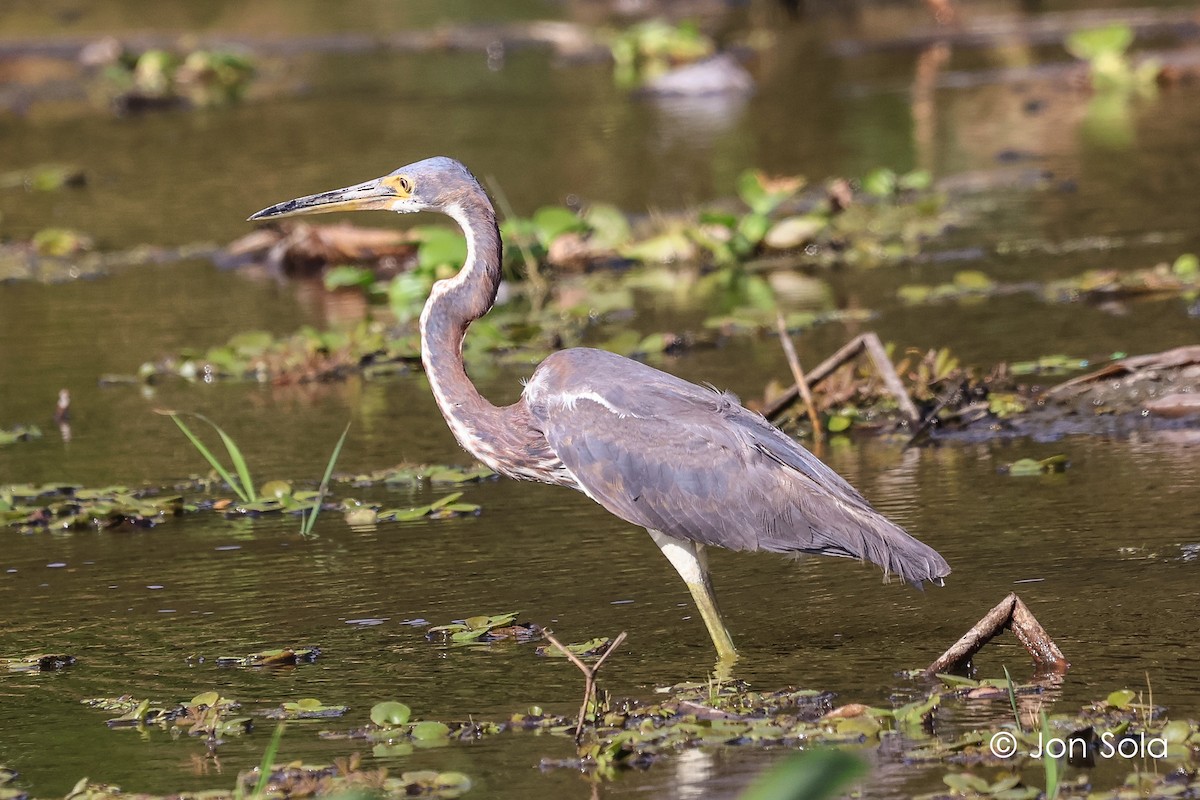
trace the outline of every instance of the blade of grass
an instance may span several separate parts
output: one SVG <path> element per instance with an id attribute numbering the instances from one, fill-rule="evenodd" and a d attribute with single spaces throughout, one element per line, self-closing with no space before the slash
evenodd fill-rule
<path id="1" fill-rule="evenodd" d="M 259 779 L 251 796 L 251 800 L 261 800 L 264 796 L 271 777 L 273 764 L 280 745 L 282 736 L 286 726 L 284 721 L 278 723 L 261 761 Z"/>
<path id="2" fill-rule="evenodd" d="M 1024 733 L 1023 727 L 1020 718 L 1017 703 L 1014 684 L 1010 674 L 1005 665 L 1003 668 L 1007 684 L 1007 691 L 1017 728 L 1018 732 Z"/>
<path id="3" fill-rule="evenodd" d="M 1043 745 L 1043 765 L 1046 783 L 1045 796 L 1046 800 L 1056 800 L 1060 792 L 1059 777 L 1059 764 L 1057 759 L 1050 754 L 1050 748 Z M 1048 721 L 1044 708 L 1040 713 L 1042 742 L 1047 742 L 1051 739 Z"/>
<path id="4" fill-rule="evenodd" d="M 346 439 L 351 423 L 348 422 L 335 446 L 327 465 L 319 488 L 316 504 L 308 516 L 303 519 L 301 529 L 301 536 L 310 536 L 328 488 L 332 473 Z"/>
<path id="5" fill-rule="evenodd" d="M 179 413 L 174 411 L 160 411 L 170 417 L 189 440 L 193 446 L 219 475 L 231 488 L 243 502 L 253 502 L 252 498 L 243 490 L 239 483 L 203 443 L 179 417 Z"/>
<path id="6" fill-rule="evenodd" d="M 223 442 L 237 472 L 244 492 L 249 496 L 249 503 L 257 500 L 256 490 L 246 462 L 240 449 L 231 437 L 212 421 L 200 416 L 216 430 Z"/>

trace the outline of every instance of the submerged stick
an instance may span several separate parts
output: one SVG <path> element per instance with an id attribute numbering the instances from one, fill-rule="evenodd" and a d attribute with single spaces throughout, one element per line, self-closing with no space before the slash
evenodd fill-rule
<path id="1" fill-rule="evenodd" d="M 580 743 L 588 705 L 595 695 L 595 684 L 596 676 L 608 656 L 619 647 L 627 637 L 627 632 L 621 632 L 611 643 L 593 667 L 589 667 L 575 654 L 555 638 L 551 631 L 543 630 L 543 634 L 548 641 L 561 652 L 585 675 L 585 690 L 574 737 L 577 745 Z"/>
<path id="2" fill-rule="evenodd" d="M 1028 608 L 1015 593 L 1010 593 L 924 671 L 927 676 L 965 668 L 971 660 L 984 646 L 1005 629 L 1010 629 L 1034 659 L 1036 666 L 1041 670 L 1060 672 L 1066 671 L 1070 665 L 1056 645 Z"/>
<path id="3" fill-rule="evenodd" d="M 777 328 L 782 347 L 795 381 L 795 385 L 806 406 L 812 429 L 814 442 L 819 447 L 823 441 L 823 429 L 813 401 L 809 387 L 782 314 L 777 314 Z"/>

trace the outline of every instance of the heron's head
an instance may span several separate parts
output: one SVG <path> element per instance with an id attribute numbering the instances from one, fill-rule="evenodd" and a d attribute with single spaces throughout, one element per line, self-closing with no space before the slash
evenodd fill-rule
<path id="1" fill-rule="evenodd" d="M 446 212 L 487 199 L 475 178 L 459 161 L 446 157 L 434 157 L 408 165 L 382 177 L 353 186 L 306 196 L 275 205 L 255 213 L 249 219 L 254 220 L 343 211 L 380 209 L 403 213 L 409 213 L 426 210 Z"/>

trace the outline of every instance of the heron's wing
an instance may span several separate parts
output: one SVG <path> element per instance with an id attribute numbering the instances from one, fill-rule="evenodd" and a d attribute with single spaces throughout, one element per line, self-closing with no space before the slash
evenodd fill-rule
<path id="1" fill-rule="evenodd" d="M 911 581 L 937 580 L 950 572 L 942 557 L 879 514 L 837 474 L 758 415 L 744 409 L 732 399 L 638 364 L 635 376 L 622 364 L 620 379 L 611 381 L 592 373 L 582 386 L 542 386 L 532 407 L 550 447 L 586 493 L 610 511 L 635 524 L 686 539 L 731 549 L 814 553 L 867 559 Z"/>

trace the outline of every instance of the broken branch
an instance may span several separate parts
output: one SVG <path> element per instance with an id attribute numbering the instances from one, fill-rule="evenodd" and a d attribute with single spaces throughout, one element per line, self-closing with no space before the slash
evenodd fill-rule
<path id="1" fill-rule="evenodd" d="M 578 656 L 556 639 L 551 631 L 544 630 L 543 634 L 550 643 L 561 652 L 585 675 L 585 690 L 574 737 L 577 745 L 580 743 L 589 703 L 594 699 L 596 688 L 596 677 L 601 667 L 610 654 L 625 640 L 627 633 L 623 631 L 614 639 L 605 651 L 599 658 L 594 666 L 589 668 Z"/>
<path id="2" fill-rule="evenodd" d="M 795 381 L 795 385 L 806 406 L 813 433 L 813 439 L 818 448 L 823 442 L 823 429 L 806 380 L 795 349 L 789 334 L 782 314 L 777 314 L 777 328 L 782 347 Z"/>
<path id="3" fill-rule="evenodd" d="M 1028 608 L 1015 593 L 1010 593 L 925 670 L 925 676 L 965 669 L 973 658 L 984 646 L 1005 629 L 1011 629 L 1033 658 L 1039 670 L 1064 672 L 1071 666 L 1056 645 Z"/>

